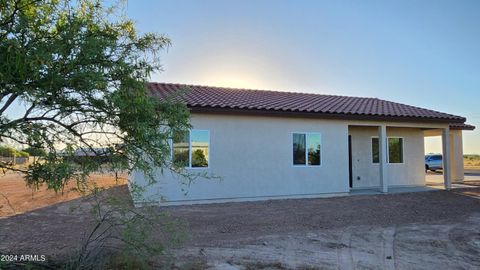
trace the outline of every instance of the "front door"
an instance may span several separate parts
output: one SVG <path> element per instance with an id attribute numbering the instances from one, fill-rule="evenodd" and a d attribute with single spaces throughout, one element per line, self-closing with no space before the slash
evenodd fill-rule
<path id="1" fill-rule="evenodd" d="M 348 138 L 348 143 L 349 161 L 349 187 L 352 188 L 352 156 L 351 138 L 351 135 L 349 135 Z"/>

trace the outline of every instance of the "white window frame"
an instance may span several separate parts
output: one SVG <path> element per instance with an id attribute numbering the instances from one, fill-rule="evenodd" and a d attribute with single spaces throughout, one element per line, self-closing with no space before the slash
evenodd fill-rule
<path id="1" fill-rule="evenodd" d="M 400 165 L 405 164 L 405 141 L 404 137 L 396 136 L 387 136 L 386 141 L 386 149 L 387 157 L 386 157 L 388 165 L 389 164 L 396 165 Z M 389 158 L 389 145 L 388 141 L 390 138 L 401 139 L 402 139 L 402 163 L 390 163 Z M 375 138 L 380 138 L 377 136 L 371 136 L 370 139 L 370 151 L 371 153 L 370 160 L 373 165 L 379 165 L 380 162 L 377 163 L 373 162 L 373 148 L 372 139 Z M 380 148 L 379 146 L 379 150 L 380 152 Z M 380 154 L 379 157 L 380 159 Z"/>
<path id="2" fill-rule="evenodd" d="M 305 144 L 306 142 L 305 149 L 305 164 L 294 164 L 294 161 L 293 154 L 292 152 L 291 158 L 292 158 L 291 163 L 293 167 L 309 167 L 318 168 L 322 166 L 323 164 L 322 160 L 323 158 L 323 153 L 322 134 L 319 132 L 291 132 L 291 142 L 290 147 L 291 151 L 293 151 L 293 135 L 296 134 L 305 134 Z M 320 164 L 318 165 L 309 165 L 308 162 L 308 134 L 320 135 Z"/>
<path id="3" fill-rule="evenodd" d="M 195 170 L 200 169 L 209 169 L 210 167 L 210 154 L 211 150 L 210 135 L 210 130 L 200 129 L 192 129 L 188 131 L 189 133 L 189 162 L 188 166 L 184 167 L 186 169 L 191 169 Z M 192 167 L 192 137 L 191 135 L 192 131 L 206 131 L 208 134 L 208 155 L 207 153 L 208 166 L 206 167 Z M 169 139 L 170 143 L 170 158 L 173 162 L 173 150 L 174 146 L 173 143 L 173 139 Z"/>

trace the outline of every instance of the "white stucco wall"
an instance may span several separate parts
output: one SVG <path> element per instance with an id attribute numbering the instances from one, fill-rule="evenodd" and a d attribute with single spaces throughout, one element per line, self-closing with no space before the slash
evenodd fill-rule
<path id="1" fill-rule="evenodd" d="M 171 203 L 182 201 L 202 202 L 213 199 L 219 200 L 268 198 L 285 196 L 292 197 L 304 197 L 349 192 L 348 173 L 348 126 L 345 122 L 329 120 L 251 116 L 238 116 L 195 114 L 190 119 L 194 129 L 210 130 L 210 162 L 208 169 L 191 169 L 191 173 L 202 173 L 206 172 L 223 178 L 221 180 L 198 178 L 188 188 L 184 185 L 178 184 L 183 181 L 170 172 L 157 173 L 158 184 L 147 189 L 146 196 L 152 198 L 159 198 L 160 194 Z M 321 134 L 321 167 L 293 167 L 292 138 L 292 132 L 317 132 Z M 134 172 L 131 177 L 138 185 L 144 181 L 143 175 L 138 172 Z M 188 193 L 185 195 L 181 188 L 187 188 Z"/>
<path id="2" fill-rule="evenodd" d="M 387 127 L 387 137 L 402 137 L 404 142 L 404 163 L 400 164 L 387 164 L 387 180 L 388 186 L 418 186 L 425 185 L 424 156 L 424 132 L 419 128 L 411 128 Z M 349 133 L 352 137 L 352 182 L 353 188 L 371 188 L 380 186 L 379 165 L 372 163 L 371 138 L 377 136 L 378 138 L 378 128 L 374 127 L 366 127 L 350 126 Z"/>
<path id="3" fill-rule="evenodd" d="M 418 186 L 425 185 L 424 159 L 424 127 L 440 128 L 444 125 L 413 123 L 392 123 L 369 121 L 353 121 L 251 116 L 204 114 L 193 114 L 191 120 L 193 129 L 210 130 L 209 168 L 187 170 L 192 174 L 207 174 L 221 177 L 221 180 L 198 178 L 188 186 L 185 179 L 167 170 L 162 173 L 158 170 L 156 174 L 157 183 L 147 188 L 143 196 L 165 204 L 180 204 L 231 201 L 238 201 L 277 198 L 318 197 L 349 193 L 349 180 L 348 155 L 348 135 L 352 135 L 352 176 L 353 188 L 379 188 L 379 166 L 372 163 L 371 152 L 371 136 L 378 136 L 378 124 L 396 125 L 387 127 L 387 136 L 404 137 L 404 164 L 387 164 L 387 176 L 388 186 Z M 293 166 L 292 137 L 293 132 L 313 132 L 322 134 L 321 166 L 315 167 Z M 140 172 L 134 171 L 130 176 L 130 181 L 142 186 L 146 181 Z"/>

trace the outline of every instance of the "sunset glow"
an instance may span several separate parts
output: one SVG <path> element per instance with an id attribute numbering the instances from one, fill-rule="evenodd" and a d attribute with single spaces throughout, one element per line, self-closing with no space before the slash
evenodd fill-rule
<path id="1" fill-rule="evenodd" d="M 480 70 L 478 49 L 480 45 L 480 18 L 478 14 L 480 2 L 472 2 L 468 5 L 458 5 L 453 2 L 428 1 L 413 5 L 409 2 L 349 2 L 348 6 L 339 1 L 189 1 L 141 1 L 144 5 L 130 4 L 127 10 L 128 15 L 136 20 L 140 30 L 164 33 L 172 39 L 173 46 L 162 56 L 164 71 L 153 76 L 152 81 L 233 87 L 355 96 L 374 97 L 467 117 L 468 123 L 477 126 L 477 130 L 464 132 L 464 154 L 480 153 L 480 116 L 477 103 L 480 98 Z M 427 142 L 427 152 L 436 151 L 437 143 Z"/>

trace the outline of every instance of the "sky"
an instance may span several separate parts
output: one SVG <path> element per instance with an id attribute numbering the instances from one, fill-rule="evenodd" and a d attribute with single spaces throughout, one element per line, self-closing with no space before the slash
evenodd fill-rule
<path id="1" fill-rule="evenodd" d="M 480 153 L 480 15 L 480 1 L 284 1 L 275 0 L 239 1 L 216 1 L 212 0 L 192 1 L 157 1 L 137 0 L 128 2 L 127 15 L 135 20 L 140 31 L 163 33 L 172 39 L 172 46 L 161 55 L 164 71 L 153 75 L 152 81 L 249 88 L 282 90 L 379 98 L 468 117 L 468 123 L 478 126 L 477 131 L 464 131 L 464 154 Z M 441 142 L 440 138 L 426 139 L 426 152 L 441 152 Z"/>
<path id="2" fill-rule="evenodd" d="M 164 70 L 152 76 L 151 81 L 292 91 L 368 97 L 374 97 L 468 117 L 468 123 L 478 126 L 477 131 L 464 131 L 464 154 L 480 153 L 480 1 L 447 1 L 437 0 L 408 1 L 315 1 L 249 0 L 235 1 L 198 0 L 192 1 L 181 0 L 169 1 L 131 0 L 127 2 L 126 15 L 134 19 L 140 32 L 155 32 L 167 35 L 172 41 L 172 46 L 160 55 Z M 441 140 L 437 139 L 426 139 L 426 152 L 441 152 Z"/>

